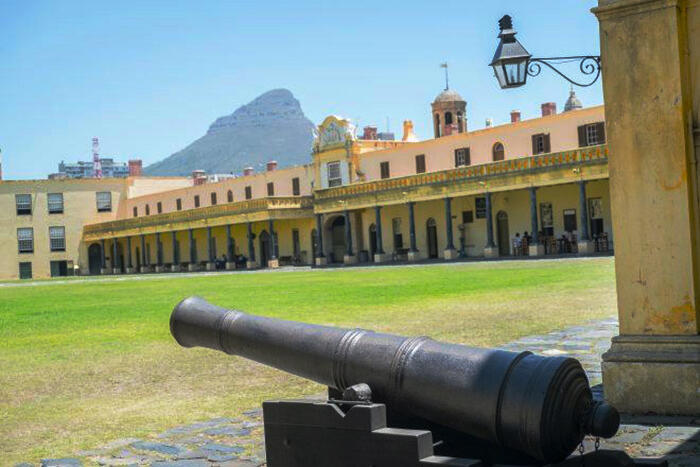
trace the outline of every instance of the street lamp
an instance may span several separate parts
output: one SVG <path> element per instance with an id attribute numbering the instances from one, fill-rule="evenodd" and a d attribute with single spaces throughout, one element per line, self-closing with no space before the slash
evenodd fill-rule
<path id="1" fill-rule="evenodd" d="M 541 65 L 545 65 L 571 83 L 581 87 L 590 86 L 596 82 L 601 73 L 600 56 L 579 56 L 540 58 L 533 58 L 514 36 L 518 33 L 513 29 L 512 19 L 509 15 L 505 15 L 499 21 L 500 32 L 498 36 L 500 40 L 492 61 L 490 65 L 493 69 L 499 85 L 503 89 L 516 88 L 525 85 L 528 76 L 538 76 L 541 71 Z M 579 61 L 579 68 L 582 75 L 592 76 L 589 81 L 579 82 L 571 79 L 553 65 L 568 63 Z"/>

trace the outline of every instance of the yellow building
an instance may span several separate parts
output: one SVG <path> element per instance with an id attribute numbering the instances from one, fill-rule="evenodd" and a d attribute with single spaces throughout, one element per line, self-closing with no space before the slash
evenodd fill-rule
<path id="1" fill-rule="evenodd" d="M 279 169 L 273 161 L 263 173 L 246 172 L 243 176 L 214 183 L 192 184 L 190 179 L 155 179 L 1 182 L 0 201 L 8 212 L 18 209 L 12 225 L 3 227 L 7 243 L 0 278 L 18 278 L 22 263 L 32 262 L 32 277 L 48 277 L 51 261 L 71 261 L 81 274 L 209 270 L 315 264 L 408 261 L 520 255 L 585 254 L 612 249 L 607 162 L 603 106 L 583 108 L 572 93 L 564 113 L 557 114 L 553 103 L 542 104 L 542 117 L 522 121 L 515 110 L 510 124 L 469 131 L 465 116 L 466 102 L 452 89 L 439 94 L 431 106 L 436 138 L 417 142 L 410 121 L 405 122 L 402 141 L 360 139 L 350 121 L 331 115 L 320 124 L 309 165 Z M 48 214 L 46 197 L 52 192 L 66 192 L 65 200 L 82 207 L 62 214 Z M 67 249 L 60 254 L 50 251 L 49 231 L 52 226 L 64 226 Z M 36 247 L 33 253 L 23 253 L 19 229 L 32 226 Z M 37 208 L 31 216 L 20 215 L 17 196 L 29 194 Z M 113 209 L 102 213 L 96 210 L 96 193 L 109 192 Z"/>

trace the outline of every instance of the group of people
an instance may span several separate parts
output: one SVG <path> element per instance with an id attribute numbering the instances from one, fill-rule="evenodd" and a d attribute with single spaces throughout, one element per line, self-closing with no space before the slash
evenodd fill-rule
<path id="1" fill-rule="evenodd" d="M 526 230 L 521 237 L 519 232 L 516 232 L 515 236 L 513 240 L 513 252 L 515 256 L 522 255 L 526 255 L 525 251 L 532 241 L 532 237 Z"/>
<path id="2" fill-rule="evenodd" d="M 221 270 L 226 269 L 226 264 L 228 261 L 226 254 L 222 254 L 221 258 L 215 258 L 215 266 L 217 270 Z M 234 261 L 236 265 L 236 268 L 245 267 L 247 259 L 244 255 L 239 254 L 234 256 Z"/>

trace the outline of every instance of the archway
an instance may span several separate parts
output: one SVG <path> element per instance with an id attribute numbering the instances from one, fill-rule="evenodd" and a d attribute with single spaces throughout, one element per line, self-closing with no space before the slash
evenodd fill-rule
<path id="1" fill-rule="evenodd" d="M 374 261 L 374 256 L 377 252 L 377 233 L 375 224 L 371 224 L 369 228 L 369 247 L 370 261 Z"/>
<path id="2" fill-rule="evenodd" d="M 89 274 L 94 275 L 100 274 L 101 270 L 101 264 L 102 250 L 101 245 L 97 243 L 94 243 L 89 246 L 88 251 L 89 269 Z"/>
<path id="3" fill-rule="evenodd" d="M 433 218 L 429 218 L 426 223 L 427 233 L 428 258 L 438 258 L 437 228 L 435 220 Z"/>
<path id="4" fill-rule="evenodd" d="M 502 256 L 510 256 L 510 239 L 508 223 L 508 214 L 504 211 L 499 211 L 497 215 L 497 232 L 499 255 Z"/>
<path id="5" fill-rule="evenodd" d="M 345 239 L 345 221 L 344 216 L 339 216 L 331 221 L 330 226 L 331 250 L 331 256 L 328 261 L 332 262 L 341 263 L 347 250 Z"/>
<path id="6" fill-rule="evenodd" d="M 270 236 L 264 229 L 259 235 L 260 257 L 260 264 L 262 267 L 266 267 L 271 256 L 271 247 Z"/>

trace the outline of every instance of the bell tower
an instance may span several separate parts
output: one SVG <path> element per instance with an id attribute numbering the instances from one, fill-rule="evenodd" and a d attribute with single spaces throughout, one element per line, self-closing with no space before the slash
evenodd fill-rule
<path id="1" fill-rule="evenodd" d="M 463 133 L 467 131 L 466 107 L 466 101 L 456 91 L 449 89 L 449 85 L 447 71 L 447 64 L 445 63 L 440 66 L 445 69 L 445 90 L 439 94 L 431 104 L 434 133 L 434 137 L 437 138 L 457 133 Z"/>

